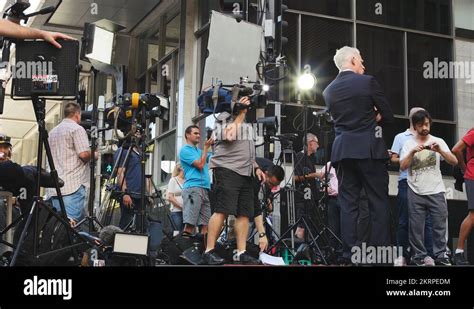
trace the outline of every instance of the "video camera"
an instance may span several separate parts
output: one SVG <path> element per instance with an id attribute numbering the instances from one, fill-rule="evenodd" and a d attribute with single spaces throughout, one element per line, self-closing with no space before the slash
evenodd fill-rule
<path id="1" fill-rule="evenodd" d="M 208 113 L 206 114 L 227 112 L 231 114 L 238 114 L 242 109 L 249 108 L 265 108 L 267 104 L 267 97 L 263 90 L 263 86 L 256 82 L 252 88 L 244 86 L 240 84 L 230 85 L 225 85 L 219 84 L 207 90 L 202 92 L 198 99 L 197 103 L 199 108 L 202 113 Z M 244 105 L 238 102 L 241 98 L 246 96 L 250 98 L 251 104 L 249 105 Z"/>
<path id="2" fill-rule="evenodd" d="M 106 109 L 106 120 L 109 125 L 117 128 L 124 132 L 129 132 L 133 124 L 139 124 L 143 119 L 143 117 L 153 123 L 158 118 L 164 120 L 168 120 L 169 114 L 169 102 L 168 98 L 158 94 L 142 93 L 144 94 L 134 93 L 127 93 L 117 98 L 114 107 Z"/>

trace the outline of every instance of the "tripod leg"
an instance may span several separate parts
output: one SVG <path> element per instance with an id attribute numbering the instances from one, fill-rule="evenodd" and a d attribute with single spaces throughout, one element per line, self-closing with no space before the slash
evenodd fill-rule
<path id="1" fill-rule="evenodd" d="M 300 218 L 302 219 L 303 223 L 307 230 L 311 241 L 309 244 L 310 245 L 314 245 L 318 251 L 324 263 L 325 264 L 327 265 L 328 264 L 326 259 L 321 249 L 317 243 L 315 238 L 314 238 L 313 234 L 310 229 L 304 217 Z"/>
<path id="2" fill-rule="evenodd" d="M 290 249 L 286 243 L 283 240 L 286 235 L 291 232 L 292 234 L 290 235 L 294 236 L 293 235 L 292 231 L 298 226 L 303 219 L 303 217 L 299 218 L 294 224 L 289 227 L 288 228 L 284 233 L 282 233 L 280 237 L 275 244 L 274 244 L 269 248 L 268 248 L 266 252 L 271 252 L 272 249 L 278 246 L 278 244 L 283 243 L 286 249 L 290 252 L 293 257 L 295 256 L 294 250 L 295 248 L 294 247 L 293 238 L 292 241 L 292 247 L 291 251 Z"/>
<path id="3" fill-rule="evenodd" d="M 36 209 L 37 203 L 33 202 L 30 212 L 29 217 L 28 215 L 27 220 L 22 232 L 17 246 L 15 250 L 11 261 L 10 266 L 15 266 L 19 253 L 20 252 L 22 248 L 30 225 L 35 211 Z"/>
<path id="4" fill-rule="evenodd" d="M 61 214 L 64 219 L 67 220 L 67 216 L 64 203 L 63 197 L 60 189 L 58 173 L 57 173 L 48 139 L 48 134 L 45 125 L 45 102 L 43 99 L 33 98 L 33 103 L 38 123 L 39 137 L 37 168 L 38 175 L 37 176 L 37 200 L 40 196 L 40 181 L 42 158 L 42 147 L 44 146 L 49 166 L 51 170 L 51 174 L 55 187 L 58 199 L 59 199 Z M 35 238 L 34 245 L 35 243 L 34 253 L 36 257 L 37 224 L 40 213 L 36 212 L 35 221 Z M 66 227 L 66 232 L 69 243 L 72 245 L 73 241 L 71 233 L 69 229 L 70 225 Z M 73 247 L 71 251 L 74 257 L 76 265 L 78 263 L 76 251 Z"/>

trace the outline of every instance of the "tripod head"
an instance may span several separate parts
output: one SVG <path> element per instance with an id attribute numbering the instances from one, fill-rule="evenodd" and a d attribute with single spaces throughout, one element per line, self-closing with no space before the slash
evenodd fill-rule
<path id="1" fill-rule="evenodd" d="M 56 9 L 54 6 L 50 6 L 33 13 L 27 14 L 23 13 L 31 6 L 29 0 L 17 0 L 15 4 L 14 4 L 5 11 L 2 17 L 19 24 L 23 20 L 26 24 L 29 18 L 39 15 L 43 15 L 48 14 L 52 12 Z"/>
<path id="2" fill-rule="evenodd" d="M 281 144 L 282 149 L 287 150 L 293 150 L 293 146 L 294 142 L 298 136 L 298 134 L 291 133 L 287 133 L 287 134 L 276 135 L 273 137 L 271 137 L 271 141 L 279 141 Z"/>

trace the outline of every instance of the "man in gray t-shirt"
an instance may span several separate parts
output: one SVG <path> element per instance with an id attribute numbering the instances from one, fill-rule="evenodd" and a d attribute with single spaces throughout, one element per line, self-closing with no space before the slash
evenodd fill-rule
<path id="1" fill-rule="evenodd" d="M 425 265 L 432 266 L 436 263 L 442 265 L 452 265 L 446 253 L 446 235 L 447 203 L 445 195 L 445 188 L 440 168 L 440 160 L 444 158 L 450 165 L 457 165 L 457 160 L 443 139 L 435 137 L 429 134 L 432 121 L 431 117 L 427 111 L 421 110 L 412 115 L 411 120 L 416 131 L 415 137 L 405 142 L 400 155 L 400 170 L 408 170 L 408 201 L 409 223 L 409 241 L 413 251 L 412 262 L 418 265 Z M 427 251 L 424 245 L 424 226 L 427 213 L 431 213 L 433 237 L 433 253 L 436 259 L 435 261 L 427 255 Z"/>
<path id="2" fill-rule="evenodd" d="M 253 204 L 254 200 L 252 176 L 255 174 L 261 182 L 265 181 L 265 175 L 256 163 L 255 156 L 254 134 L 250 124 L 245 123 L 245 118 L 250 102 L 247 96 L 240 100 L 239 109 L 232 106 L 233 114 L 223 113 L 218 117 L 216 127 L 213 133 L 216 142 L 213 151 L 213 155 L 210 160 L 209 168 L 213 170 L 214 179 L 213 188 L 215 198 L 214 213 L 209 221 L 206 251 L 203 256 L 203 263 L 215 265 L 224 263 L 223 259 L 216 254 L 214 248 L 225 219 L 229 215 L 234 215 L 236 219 L 234 228 L 236 232 L 238 261 L 243 264 L 259 264 L 258 260 L 249 255 L 246 251 L 246 243 L 249 226 L 249 218 L 253 218 L 254 214 Z"/>

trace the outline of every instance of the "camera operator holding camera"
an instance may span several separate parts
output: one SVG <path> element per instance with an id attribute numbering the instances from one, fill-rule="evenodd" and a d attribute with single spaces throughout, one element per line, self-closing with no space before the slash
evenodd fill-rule
<path id="1" fill-rule="evenodd" d="M 211 265 L 223 264 L 224 260 L 213 250 L 227 214 L 236 216 L 235 227 L 237 242 L 237 259 L 244 264 L 260 264 L 259 260 L 255 259 L 246 252 L 246 244 L 249 227 L 249 219 L 254 217 L 254 192 L 252 176 L 256 175 L 261 182 L 265 182 L 265 175 L 256 162 L 255 157 L 255 147 L 252 126 L 245 123 L 245 118 L 250 102 L 249 97 L 242 97 L 238 104 L 232 101 L 231 108 L 233 115 L 227 112 L 221 113 L 217 118 L 216 128 L 214 130 L 216 142 L 213 155 L 210 161 L 210 167 L 214 174 L 215 205 L 213 214 L 209 222 L 207 244 L 206 251 L 203 256 L 203 263 Z"/>

